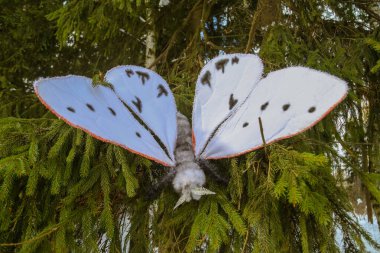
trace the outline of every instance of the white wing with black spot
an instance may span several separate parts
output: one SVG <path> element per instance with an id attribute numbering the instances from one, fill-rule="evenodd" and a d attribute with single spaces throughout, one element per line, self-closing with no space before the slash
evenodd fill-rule
<path id="1" fill-rule="evenodd" d="M 217 128 L 221 126 L 228 118 L 235 114 L 238 109 L 245 101 L 262 76 L 263 66 L 259 57 L 251 54 L 230 54 L 216 57 L 207 63 L 201 71 L 197 81 L 193 112 L 192 124 L 193 132 L 193 140 L 195 144 L 195 154 L 198 158 L 204 150 L 208 143 L 214 135 Z"/>
<path id="2" fill-rule="evenodd" d="M 105 76 L 105 80 L 113 85 L 114 90 L 118 97 L 133 110 L 136 115 L 144 121 L 146 125 L 150 128 L 166 148 L 172 160 L 174 161 L 174 153 L 176 142 L 177 133 L 176 114 L 177 113 L 174 96 L 165 80 L 159 75 L 153 71 L 142 67 L 128 65 L 130 66 L 118 66 L 108 71 Z"/>
<path id="3" fill-rule="evenodd" d="M 118 80 L 109 80 L 113 88 L 100 85 L 93 86 L 91 79 L 80 76 L 70 76 L 50 78 L 39 80 L 34 85 L 36 94 L 48 109 L 71 125 L 85 131 L 98 139 L 118 145 L 132 152 L 136 153 L 153 160 L 166 166 L 175 166 L 174 155 L 170 147 L 175 141 L 175 137 L 172 133 L 166 136 L 166 132 L 158 132 L 159 128 L 152 128 L 142 117 L 138 121 L 131 111 L 134 110 L 138 118 L 139 114 L 133 109 L 148 110 L 152 112 L 156 109 L 156 115 L 163 112 L 159 110 L 161 103 L 165 103 L 168 111 L 175 114 L 176 110 L 173 96 L 166 82 L 158 82 L 158 78 L 153 77 L 153 72 L 144 70 L 150 74 L 150 80 L 146 80 L 146 85 L 150 85 L 150 89 L 145 89 L 141 85 L 141 91 L 137 93 L 138 88 L 132 92 L 130 96 L 120 96 L 117 91 L 121 85 L 137 86 L 137 80 L 132 80 L 129 82 L 122 83 Z M 171 130 L 176 134 L 176 120 L 168 117 L 162 117 L 163 124 L 170 125 Z M 160 84 L 164 89 L 158 88 Z M 164 101 L 165 98 L 172 101 Z M 159 96 L 164 91 L 164 95 Z M 144 91 L 148 94 L 143 95 Z"/>
<path id="4" fill-rule="evenodd" d="M 259 116 L 262 122 L 264 139 L 267 144 L 296 135 L 310 128 L 318 122 L 325 116 L 338 104 L 344 99 L 347 93 L 347 86 L 345 82 L 337 78 L 326 73 L 303 67 L 291 67 L 269 73 L 267 77 L 261 80 L 254 89 L 244 104 L 238 109 L 236 113 L 222 124 L 200 156 L 206 159 L 217 159 L 236 156 L 262 147 L 263 143 L 260 131 Z"/>

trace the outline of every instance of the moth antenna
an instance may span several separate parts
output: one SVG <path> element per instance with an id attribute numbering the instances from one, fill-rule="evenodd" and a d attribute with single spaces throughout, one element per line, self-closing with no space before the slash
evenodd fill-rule
<path id="1" fill-rule="evenodd" d="M 159 181 L 152 185 L 148 190 L 146 194 L 146 199 L 149 200 L 154 200 L 158 198 L 164 188 L 171 184 L 176 173 L 176 170 L 172 168 L 166 168 L 170 171 L 169 172 L 160 178 Z"/>
<path id="2" fill-rule="evenodd" d="M 219 171 L 220 171 L 218 167 L 210 162 L 202 159 L 203 160 L 198 160 L 198 162 L 200 166 L 206 173 L 214 178 L 217 182 L 222 184 L 225 186 L 227 186 L 229 182 L 229 179 L 226 178 L 221 175 L 220 175 Z"/>

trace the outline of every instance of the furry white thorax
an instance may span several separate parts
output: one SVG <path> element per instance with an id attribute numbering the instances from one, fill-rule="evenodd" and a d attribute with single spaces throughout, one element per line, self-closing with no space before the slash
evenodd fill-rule
<path id="1" fill-rule="evenodd" d="M 185 116 L 178 112 L 177 113 L 177 140 L 175 152 L 175 158 L 177 163 L 176 168 L 176 174 L 174 179 L 172 183 L 175 190 L 182 195 L 183 202 L 188 202 L 193 199 L 199 200 L 202 195 L 198 194 L 193 190 L 197 189 L 202 188 L 206 181 L 205 175 L 203 171 L 196 162 L 194 153 L 192 145 L 191 128 L 190 124 L 188 120 Z"/>

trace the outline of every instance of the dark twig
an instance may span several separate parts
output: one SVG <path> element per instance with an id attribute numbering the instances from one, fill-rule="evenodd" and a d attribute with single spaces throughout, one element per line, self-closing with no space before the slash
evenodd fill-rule
<path id="1" fill-rule="evenodd" d="M 367 3 L 364 4 L 358 3 L 357 2 L 356 6 L 361 9 L 365 11 L 369 16 L 378 21 L 380 21 L 380 15 L 375 12 L 376 11 L 371 10 Z"/>
<path id="2" fill-rule="evenodd" d="M 260 116 L 258 119 L 260 128 L 260 132 L 263 143 L 264 153 L 265 162 L 267 162 L 268 179 L 269 179 L 271 171 L 270 161 L 266 147 L 267 147 L 267 145 L 265 139 L 263 127 L 262 121 Z"/>
<path id="3" fill-rule="evenodd" d="M 245 53 L 248 53 L 251 49 L 253 45 L 256 33 L 256 31 L 264 5 L 265 0 L 259 0 L 257 4 L 257 7 L 253 16 L 252 19 L 249 35 L 245 51 Z"/>
<path id="4" fill-rule="evenodd" d="M 263 125 L 262 122 L 261 117 L 258 118 L 259 124 L 261 137 L 263 142 L 263 146 L 266 154 L 266 143 L 264 135 Z"/>

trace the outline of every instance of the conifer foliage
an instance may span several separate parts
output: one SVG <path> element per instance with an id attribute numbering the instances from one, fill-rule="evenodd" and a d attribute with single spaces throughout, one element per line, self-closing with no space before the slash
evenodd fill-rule
<path id="1" fill-rule="evenodd" d="M 75 0 L 50 0 L 34 1 L 21 0 L 17 1 L 1 1 L 0 24 L 0 252 L 340 252 L 364 252 L 364 241 L 380 250 L 380 245 L 363 230 L 352 216 L 353 209 L 347 194 L 357 180 L 366 196 L 368 218 L 375 214 L 380 222 L 380 86 L 379 82 L 380 2 L 371 0 L 336 1 L 318 0 L 251 0 L 237 1 L 215 0 L 166 1 L 150 0 L 103 0 L 97 1 Z M 103 73 L 114 66 L 123 64 L 144 65 L 148 54 L 152 61 L 148 64 L 167 80 L 175 96 L 178 110 L 190 117 L 197 74 L 207 60 L 223 52 L 230 53 L 244 52 L 260 54 L 268 72 L 289 66 L 302 65 L 328 72 L 347 81 L 350 87 L 349 96 L 327 118 L 305 133 L 238 158 L 212 162 L 220 175 L 216 177 L 208 170 L 208 188 L 217 193 L 173 209 L 178 197 L 168 182 L 152 198 L 152 186 L 168 173 L 168 169 L 113 145 L 103 143 L 82 132 L 69 126 L 46 110 L 33 93 L 32 83 L 40 77 L 79 74 L 102 80 Z M 344 239 L 336 241 L 337 229 Z"/>

